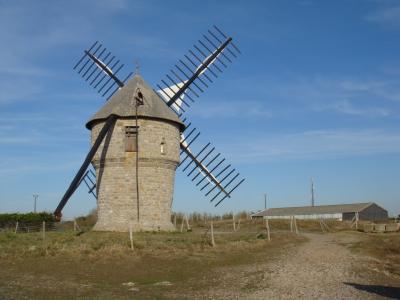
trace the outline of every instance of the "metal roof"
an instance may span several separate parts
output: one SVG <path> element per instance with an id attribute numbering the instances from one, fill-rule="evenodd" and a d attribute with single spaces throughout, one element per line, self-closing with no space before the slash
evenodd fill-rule
<path id="1" fill-rule="evenodd" d="M 356 212 L 360 212 L 375 203 L 371 202 L 367 203 L 342 204 L 336 205 L 331 205 L 311 206 L 295 207 L 275 208 L 271 208 L 252 215 L 254 216 L 282 216 L 303 215 L 326 214 L 345 213 Z"/>
<path id="2" fill-rule="evenodd" d="M 139 75 L 135 75 L 128 83 L 115 94 L 111 98 L 87 123 L 86 126 L 90 130 L 95 121 L 99 121 L 107 119 L 112 113 L 120 117 L 125 118 L 135 117 L 135 101 L 132 96 L 136 94 L 137 88 L 139 88 L 144 97 L 144 105 L 138 106 L 138 117 L 151 118 L 170 121 L 178 124 L 182 131 L 186 126 L 181 122 L 179 118 L 156 93 Z"/>

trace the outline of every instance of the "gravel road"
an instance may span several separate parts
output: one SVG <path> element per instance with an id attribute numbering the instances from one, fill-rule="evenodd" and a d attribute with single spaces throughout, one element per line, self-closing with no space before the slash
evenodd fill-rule
<path id="1" fill-rule="evenodd" d="M 249 266 L 244 266 L 223 270 L 219 273 L 224 283 L 202 294 L 190 295 L 191 298 L 205 299 L 400 299 L 397 293 L 400 289 L 395 287 L 395 291 L 388 291 L 384 288 L 371 285 L 357 273 L 353 272 L 355 266 L 365 263 L 365 258 L 353 254 L 344 244 L 355 241 L 359 238 L 355 235 L 327 234 L 305 234 L 309 241 L 282 254 L 279 258 L 268 263 Z"/>

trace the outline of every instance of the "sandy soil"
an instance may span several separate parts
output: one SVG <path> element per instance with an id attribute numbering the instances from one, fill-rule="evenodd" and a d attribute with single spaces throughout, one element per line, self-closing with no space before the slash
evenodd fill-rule
<path id="1" fill-rule="evenodd" d="M 400 279 L 397 286 L 387 286 L 374 284 L 374 277 L 366 276 L 361 267 L 368 268 L 368 262 L 370 258 L 351 252 L 346 245 L 356 242 L 363 237 L 356 234 L 309 234 L 305 234 L 309 241 L 296 248 L 291 248 L 277 259 L 265 264 L 251 265 L 224 269 L 219 271 L 219 282 L 224 282 L 205 293 L 194 293 L 186 297 L 191 298 L 202 299 L 206 298 L 215 299 L 353 299 L 400 299 Z"/>

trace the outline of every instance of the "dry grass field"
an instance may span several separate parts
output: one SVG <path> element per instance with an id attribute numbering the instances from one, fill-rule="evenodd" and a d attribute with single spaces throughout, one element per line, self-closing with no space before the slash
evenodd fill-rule
<path id="1" fill-rule="evenodd" d="M 11 231 L 0 233 L 0 299 L 230 299 L 234 298 L 261 299 L 282 297 L 287 298 L 323 299 L 335 296 L 371 299 L 396 295 L 400 286 L 400 234 L 367 234 L 348 230 L 348 225 L 336 222 L 328 223 L 331 233 L 322 233 L 319 222 L 299 221 L 300 235 L 289 232 L 289 221 L 270 220 L 272 241 L 267 241 L 263 222 L 242 219 L 238 230 L 234 232 L 232 220 L 214 221 L 216 247 L 212 247 L 207 225 L 200 221 L 192 224 L 192 231 L 186 232 L 164 233 L 160 232 L 134 233 L 133 238 L 134 250 L 130 248 L 129 233 L 74 232 L 70 224 L 65 224 L 60 231 L 46 233 L 44 241 L 41 233 L 26 233 L 16 234 Z M 374 286 L 378 286 L 377 293 L 366 289 Z M 389 287 L 380 292 L 384 285 Z"/>

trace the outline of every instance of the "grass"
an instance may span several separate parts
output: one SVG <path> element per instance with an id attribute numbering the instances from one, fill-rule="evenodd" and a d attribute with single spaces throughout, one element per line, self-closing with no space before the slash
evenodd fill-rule
<path id="1" fill-rule="evenodd" d="M 350 246 L 350 249 L 357 253 L 365 254 L 375 259 L 370 263 L 372 268 L 387 274 L 392 274 L 400 279 L 400 233 L 371 233 L 369 234 L 364 234 L 364 238 Z"/>
<path id="2" fill-rule="evenodd" d="M 134 233 L 134 250 L 130 249 L 129 233 L 93 232 L 89 230 L 93 220 L 89 218 L 81 219 L 77 223 L 86 231 L 81 233 L 74 232 L 72 223 L 61 224 L 58 231 L 47 232 L 44 241 L 41 232 L 16 234 L 12 231 L 0 233 L 0 298 L 15 299 L 25 298 L 46 299 L 69 299 L 73 298 L 92 299 L 129 299 L 133 298 L 144 299 L 184 298 L 186 291 L 198 293 L 223 284 L 220 273 L 233 272 L 241 266 L 250 266 L 266 263 L 279 257 L 281 253 L 304 242 L 307 239 L 289 232 L 289 220 L 269 220 L 272 241 L 267 242 L 264 220 L 251 220 L 241 219 L 239 229 L 234 232 L 232 219 L 213 220 L 216 247 L 212 247 L 210 242 L 209 225 L 199 220 L 191 223 L 192 230 L 188 232 L 144 232 Z M 321 232 L 319 221 L 307 220 L 296 220 L 300 232 Z M 245 289 L 254 289 L 264 274 L 252 271 L 252 274 L 240 274 L 246 278 Z M 325 221 L 331 230 L 335 232 L 349 229 L 349 225 L 341 222 Z M 397 251 L 394 246 L 387 251 Z M 181 223 L 178 219 L 178 230 Z"/>
<path id="3" fill-rule="evenodd" d="M 305 241 L 305 239 L 290 233 L 281 231 L 284 224 L 271 222 L 272 231 L 272 242 L 256 238 L 259 233 L 265 231 L 262 222 L 242 220 L 238 231 L 233 232 L 232 221 L 214 221 L 216 247 L 211 247 L 209 235 L 205 235 L 206 227 L 202 221 L 192 225 L 192 232 L 162 233 L 164 232 L 134 233 L 134 250 L 130 249 L 129 233 L 95 232 L 90 231 L 79 235 L 68 229 L 58 232 L 48 232 L 44 241 L 41 233 L 33 233 L 15 234 L 11 232 L 0 233 L 0 298 L 69 299 L 73 298 L 108 299 L 112 298 L 125 299 L 138 298 L 143 299 L 182 298 L 186 290 L 201 291 L 222 283 L 218 275 L 221 271 L 243 265 L 262 263 L 275 258 L 283 251 Z"/>

